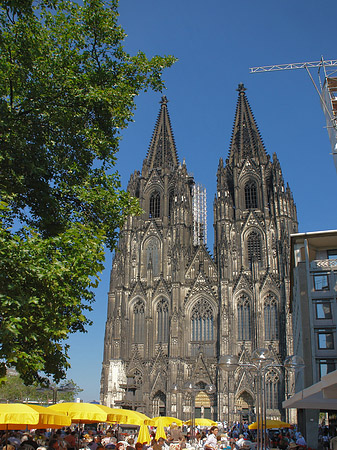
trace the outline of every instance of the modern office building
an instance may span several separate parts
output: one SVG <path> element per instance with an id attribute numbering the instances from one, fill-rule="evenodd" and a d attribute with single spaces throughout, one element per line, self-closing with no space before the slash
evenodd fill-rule
<path id="1" fill-rule="evenodd" d="M 292 311 L 293 325 L 294 353 L 304 358 L 305 369 L 296 373 L 295 390 L 298 393 L 321 381 L 322 377 L 337 369 L 337 342 L 336 338 L 337 316 L 337 230 L 291 234 L 291 292 L 290 303 Z M 317 426 L 313 426 L 318 420 L 320 410 L 324 411 L 324 400 L 319 402 L 315 408 L 314 397 L 310 399 L 309 408 L 305 407 L 305 402 L 299 403 L 300 394 L 286 402 L 290 406 L 298 407 L 298 422 L 300 427 L 306 434 L 309 446 L 317 446 Z M 326 402 L 327 410 L 331 410 L 331 402 Z"/>

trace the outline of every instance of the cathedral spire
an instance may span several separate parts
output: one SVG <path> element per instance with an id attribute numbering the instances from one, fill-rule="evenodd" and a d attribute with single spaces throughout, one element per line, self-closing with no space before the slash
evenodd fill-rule
<path id="1" fill-rule="evenodd" d="M 172 169 L 179 164 L 175 143 L 167 106 L 168 101 L 165 95 L 161 99 L 161 107 L 155 127 L 146 159 L 149 169 L 168 167 Z"/>
<path id="2" fill-rule="evenodd" d="M 246 89 L 243 83 L 240 83 L 237 90 L 239 93 L 233 130 L 229 154 L 229 164 L 235 164 L 248 158 L 252 158 L 264 164 L 268 160 L 262 139 L 245 93 Z"/>

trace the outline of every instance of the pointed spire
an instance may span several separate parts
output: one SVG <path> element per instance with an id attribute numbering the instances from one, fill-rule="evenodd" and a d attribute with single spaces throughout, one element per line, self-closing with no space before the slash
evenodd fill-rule
<path id="1" fill-rule="evenodd" d="M 179 163 L 172 129 L 167 106 L 168 101 L 165 95 L 163 96 L 160 103 L 161 107 L 155 127 L 146 159 L 149 169 L 158 168 L 162 168 L 166 166 L 170 168 L 176 167 Z"/>
<path id="2" fill-rule="evenodd" d="M 262 139 L 245 93 L 246 89 L 243 83 L 240 83 L 237 90 L 239 93 L 231 142 L 229 156 L 229 163 L 234 164 L 248 158 L 253 158 L 262 163 L 267 163 L 267 156 Z"/>

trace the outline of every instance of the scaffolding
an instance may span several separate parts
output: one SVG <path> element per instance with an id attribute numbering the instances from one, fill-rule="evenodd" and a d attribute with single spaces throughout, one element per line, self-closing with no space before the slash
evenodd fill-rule
<path id="1" fill-rule="evenodd" d="M 295 69 L 306 69 L 309 76 L 320 98 L 322 108 L 325 116 L 328 133 L 332 151 L 333 158 L 336 170 L 337 170 L 337 78 L 336 74 L 337 60 L 324 60 L 322 56 L 321 61 L 298 63 L 294 63 L 266 66 L 262 66 L 250 68 L 250 73 L 268 72 Z M 313 68 L 318 68 L 319 88 L 313 78 L 309 69 Z"/>
<path id="2" fill-rule="evenodd" d="M 206 192 L 206 188 L 200 184 L 195 184 L 193 187 L 193 245 L 199 245 L 202 241 L 206 246 L 207 242 L 207 211 Z"/>

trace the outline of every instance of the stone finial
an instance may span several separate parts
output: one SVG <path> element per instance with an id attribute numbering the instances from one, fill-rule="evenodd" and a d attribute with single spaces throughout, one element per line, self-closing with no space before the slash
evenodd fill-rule
<path id="1" fill-rule="evenodd" d="M 243 83 L 239 83 L 237 90 L 240 94 L 244 93 L 246 90 L 246 89 Z"/>
<path id="2" fill-rule="evenodd" d="M 161 99 L 160 104 L 163 105 L 167 105 L 168 101 L 167 97 L 166 96 L 162 96 Z"/>

